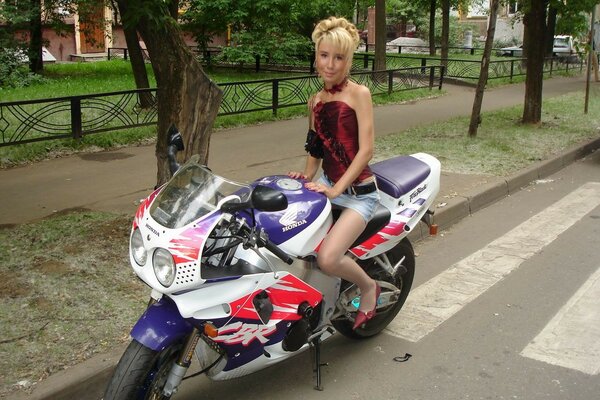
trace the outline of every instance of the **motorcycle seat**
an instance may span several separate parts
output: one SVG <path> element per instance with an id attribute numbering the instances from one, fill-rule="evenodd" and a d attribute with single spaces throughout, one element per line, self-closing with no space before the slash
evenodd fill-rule
<path id="1" fill-rule="evenodd" d="M 376 210 L 374 215 L 368 223 L 363 231 L 355 241 L 349 248 L 354 248 L 368 239 L 388 224 L 391 218 L 391 214 L 388 208 L 384 207 L 383 205 L 379 204 Z M 336 205 L 332 205 L 332 214 L 334 222 L 338 219 L 343 209 L 344 208 Z"/>
<path id="2" fill-rule="evenodd" d="M 412 190 L 425 180 L 431 171 L 429 165 L 422 161 L 411 156 L 398 156 L 393 158 L 374 163 L 370 167 L 376 177 L 378 186 L 381 191 L 397 199 Z"/>

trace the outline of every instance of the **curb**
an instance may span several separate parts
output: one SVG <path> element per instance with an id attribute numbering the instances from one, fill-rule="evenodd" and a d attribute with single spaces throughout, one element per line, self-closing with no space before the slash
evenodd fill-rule
<path id="1" fill-rule="evenodd" d="M 446 229 L 466 217 L 520 190 L 538 179 L 542 179 L 560 170 L 573 162 L 590 154 L 600 148 L 600 137 L 582 144 L 576 145 L 560 154 L 547 160 L 541 161 L 506 178 L 501 178 L 497 181 L 479 187 L 466 195 L 453 198 L 448 201 L 446 206 L 436 211 L 434 220 L 440 229 Z M 45 400 L 100 399 L 109 380 L 124 350 L 125 345 L 120 345 L 110 352 L 98 355 L 91 358 L 66 370 L 56 373 L 40 384 L 29 396 L 23 391 L 8 397 L 12 400 Z M 410 240 L 417 241 L 429 236 L 428 228 L 419 223 L 419 229 L 414 229 L 409 235 Z"/>
<path id="2" fill-rule="evenodd" d="M 497 181 L 483 185 L 465 195 L 450 199 L 445 207 L 435 211 L 434 220 L 440 230 L 446 229 L 462 219 L 504 198 L 517 192 L 538 179 L 542 179 L 559 171 L 573 162 L 590 154 L 600 148 L 600 137 L 581 144 L 576 145 L 556 156 L 536 163 L 506 178 L 501 178 Z M 428 231 L 423 229 L 413 231 L 409 238 L 414 241 L 422 239 L 429 235 Z"/>

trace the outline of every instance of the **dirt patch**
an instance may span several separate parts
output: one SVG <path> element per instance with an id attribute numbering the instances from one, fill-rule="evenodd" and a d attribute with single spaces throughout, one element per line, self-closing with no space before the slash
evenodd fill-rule
<path id="1" fill-rule="evenodd" d="M 64 262 L 52 260 L 46 260 L 48 261 L 40 262 L 39 267 L 40 271 L 46 274 L 58 275 L 59 276 L 69 273 L 69 267 Z"/>
<path id="2" fill-rule="evenodd" d="M 0 297 L 2 304 L 0 315 L 0 367 L 3 372 L 0 382 L 0 399 L 16 391 L 32 392 L 37 383 L 54 373 L 77 364 L 96 354 L 105 352 L 128 340 L 128 332 L 145 308 L 149 292 L 146 286 L 139 281 L 129 266 L 128 241 L 132 216 L 70 209 L 31 223 L 0 229 Z"/>
<path id="3" fill-rule="evenodd" d="M 14 274 L 8 273 L 4 271 L 0 271 L 0 298 L 17 298 L 27 296 L 31 289 L 30 286 L 26 283 L 15 277 Z"/>

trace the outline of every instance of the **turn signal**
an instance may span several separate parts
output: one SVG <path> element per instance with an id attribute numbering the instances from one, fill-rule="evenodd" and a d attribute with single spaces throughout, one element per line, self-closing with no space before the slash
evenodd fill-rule
<path id="1" fill-rule="evenodd" d="M 210 323 L 205 323 L 204 326 L 204 334 L 209 337 L 214 338 L 218 336 L 218 328 L 212 324 Z"/>

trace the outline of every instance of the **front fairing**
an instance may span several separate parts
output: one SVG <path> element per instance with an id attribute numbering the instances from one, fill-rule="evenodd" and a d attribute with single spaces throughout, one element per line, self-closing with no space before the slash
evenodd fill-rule
<path id="1" fill-rule="evenodd" d="M 233 199 L 244 201 L 252 190 L 249 186 L 226 180 L 212 173 L 209 169 L 198 162 L 198 157 L 192 157 L 174 176 L 167 184 L 154 192 L 140 204 L 133 225 L 132 236 L 137 229 L 141 234 L 146 256 L 145 263 L 138 263 L 130 249 L 130 260 L 135 273 L 152 288 L 162 293 L 168 294 L 193 289 L 205 282 L 201 274 L 201 263 L 202 251 L 211 232 L 226 216 L 218 210 L 222 202 Z M 176 267 L 175 279 L 171 285 L 165 286 L 158 281 L 153 268 L 153 255 L 158 248 L 169 250 Z"/>

